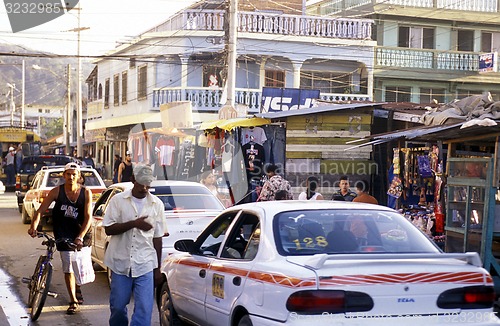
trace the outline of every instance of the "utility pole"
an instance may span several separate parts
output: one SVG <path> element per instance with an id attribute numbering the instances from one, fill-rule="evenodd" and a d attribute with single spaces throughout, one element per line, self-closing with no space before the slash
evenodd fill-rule
<path id="1" fill-rule="evenodd" d="M 22 63 L 22 76 L 21 103 L 21 128 L 25 128 L 25 61 L 23 58 Z"/>
<path id="2" fill-rule="evenodd" d="M 71 151 L 70 142 L 70 135 L 71 113 L 71 66 L 69 63 L 67 66 L 67 104 L 66 111 L 64 115 L 64 128 L 65 150 L 65 154 L 68 155 L 72 155 Z"/>
<path id="3" fill-rule="evenodd" d="M 82 75 L 81 68 L 80 43 L 80 38 L 81 26 L 80 22 L 81 10 L 81 5 L 79 5 L 78 12 L 78 19 L 77 40 L 78 44 L 77 49 L 77 76 L 78 80 L 77 87 L 77 157 L 83 157 L 82 151 L 83 125 L 82 118 L 83 120 L 82 113 L 82 104 L 81 83 Z"/>
<path id="4" fill-rule="evenodd" d="M 219 110 L 219 119 L 225 119 L 235 117 L 237 116 L 234 99 L 235 95 L 236 73 L 236 65 L 237 53 L 236 49 L 237 43 L 237 16 L 238 0 L 228 0 L 229 4 L 228 19 L 229 23 L 228 29 L 225 31 L 228 44 L 227 51 L 228 51 L 226 88 L 227 88 L 227 100 L 225 105 Z"/>
<path id="5" fill-rule="evenodd" d="M 11 113 L 11 119 L 10 124 L 12 128 L 14 125 L 14 113 L 15 109 L 14 94 L 15 84 L 9 84 L 7 85 L 11 88 L 10 93 L 11 101 L 10 99 Z"/>

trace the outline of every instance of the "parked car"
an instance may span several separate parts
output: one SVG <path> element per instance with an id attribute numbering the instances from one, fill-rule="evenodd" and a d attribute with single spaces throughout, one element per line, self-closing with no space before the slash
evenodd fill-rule
<path id="1" fill-rule="evenodd" d="M 64 155 L 36 155 L 32 156 L 27 156 L 23 158 L 19 172 L 16 175 L 16 185 L 15 187 L 19 212 L 22 213 L 23 200 L 36 173 L 44 166 L 63 166 L 70 162 L 75 162 L 81 165 L 81 162 L 77 159 L 73 157 Z"/>
<path id="2" fill-rule="evenodd" d="M 151 183 L 150 192 L 160 198 L 164 204 L 165 208 L 166 224 L 169 235 L 163 238 L 163 246 L 162 253 L 164 257 L 174 252 L 173 244 L 178 240 L 187 238 L 194 239 L 212 220 L 219 213 L 225 208 L 217 197 L 205 186 L 195 182 L 183 181 L 161 180 L 156 180 Z M 129 182 L 112 184 L 105 190 L 95 204 L 93 211 L 93 219 L 91 228 L 93 241 L 92 252 L 92 260 L 108 271 L 108 279 L 109 281 L 110 271 L 104 264 L 104 255 L 109 242 L 109 236 L 106 235 L 102 222 L 110 200 L 113 196 L 119 193 L 132 188 L 134 183 Z"/>
<path id="3" fill-rule="evenodd" d="M 466 317 L 466 324 L 487 325 L 499 325 L 492 309 L 495 298 L 492 278 L 482 265 L 477 253 L 445 254 L 425 235 L 397 212 L 383 206 L 357 203 L 325 201 L 276 201 L 245 204 L 226 209 L 194 240 L 178 240 L 173 247 L 182 252 L 172 254 L 164 260 L 161 269 L 165 280 L 158 295 L 161 325 L 175 325 L 185 321 L 198 325 L 353 325 L 437 325 L 454 324 Z"/>
<path id="4" fill-rule="evenodd" d="M 26 224 L 30 223 L 37 209 L 40 207 L 41 203 L 53 187 L 64 184 L 65 180 L 63 176 L 64 166 L 46 166 L 41 168 L 41 170 L 36 173 L 24 198 L 22 208 L 22 221 Z M 91 190 L 93 195 L 92 202 L 94 203 L 98 199 L 100 195 L 106 188 L 104 182 L 96 170 L 92 168 L 83 167 L 79 170 L 85 181 L 84 185 Z M 47 219 L 51 217 L 54 204 L 53 202 L 48 210 L 44 212 L 42 218 Z"/>

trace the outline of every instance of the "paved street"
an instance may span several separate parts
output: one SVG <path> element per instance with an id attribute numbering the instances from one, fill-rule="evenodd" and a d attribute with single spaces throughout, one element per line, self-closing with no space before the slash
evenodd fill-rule
<path id="1" fill-rule="evenodd" d="M 96 282 L 83 286 L 82 290 L 85 301 L 80 312 L 73 316 L 69 316 L 65 314 L 69 302 L 61 268 L 59 255 L 56 251 L 53 262 L 54 268 L 51 286 L 51 291 L 60 294 L 57 298 L 48 297 L 41 315 L 36 322 L 31 323 L 29 319 L 29 311 L 26 307 L 26 301 L 28 297 L 28 289 L 21 281 L 22 277 L 30 276 L 37 258 L 44 248 L 41 244 L 42 239 L 31 239 L 26 232 L 28 226 L 23 224 L 16 206 L 16 198 L 13 192 L 0 194 L 0 326 L 41 325 L 104 325 L 108 323 L 109 313 L 109 288 L 107 284 L 106 276 L 103 271 L 96 271 Z M 156 308 L 153 314 L 153 324 L 159 324 Z M 132 302 L 129 306 L 129 314 L 133 308 Z"/>

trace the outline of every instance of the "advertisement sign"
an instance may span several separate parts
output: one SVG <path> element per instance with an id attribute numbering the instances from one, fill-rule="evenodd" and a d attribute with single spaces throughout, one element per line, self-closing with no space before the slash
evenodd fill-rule
<path id="1" fill-rule="evenodd" d="M 310 108 L 313 106 L 314 100 L 319 98 L 320 94 L 319 90 L 300 89 L 290 88 L 278 88 L 264 87 L 262 93 L 262 98 L 261 113 L 274 112 L 302 109 Z"/>
<path id="2" fill-rule="evenodd" d="M 481 54 L 479 58 L 479 72 L 481 73 L 494 72 L 498 72 L 498 53 L 496 52 L 492 52 L 494 53 L 489 53 Z"/>

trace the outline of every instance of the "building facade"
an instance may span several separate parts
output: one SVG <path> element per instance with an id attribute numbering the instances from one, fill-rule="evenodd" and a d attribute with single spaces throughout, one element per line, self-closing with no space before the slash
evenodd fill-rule
<path id="1" fill-rule="evenodd" d="M 227 51 L 225 37 L 227 32 L 225 1 L 209 1 L 197 3 L 113 50 L 106 57 L 95 62 L 96 66 L 87 79 L 88 89 L 88 105 L 85 141 L 96 141 L 98 161 L 110 165 L 114 152 L 125 154 L 127 134 L 132 127 L 153 117 L 159 112 L 162 104 L 180 101 L 191 101 L 194 123 L 217 119 L 219 110 L 225 103 L 224 87 L 226 83 Z M 371 100 L 373 96 L 374 41 L 372 41 L 372 19 L 314 17 L 305 15 L 303 0 L 277 1 L 270 10 L 263 1 L 241 1 L 237 17 L 237 50 L 235 103 L 246 106 L 247 113 L 258 113 L 260 109 L 262 87 L 273 87 L 319 89 L 321 98 L 336 101 L 356 100 L 361 101 Z"/>
<path id="2" fill-rule="evenodd" d="M 442 103 L 490 91 L 496 100 L 500 100 L 500 76 L 498 72 L 480 72 L 480 60 L 482 54 L 498 52 L 500 45 L 500 20 L 498 0 L 469 0 L 465 1 L 445 0 L 308 0 L 307 4 L 307 14 L 331 17 L 360 17 L 373 19 L 375 23 L 373 33 L 377 43 L 374 60 L 374 97 L 375 101 L 429 103 L 435 101 Z M 486 58 L 486 66 L 494 64 Z"/>

